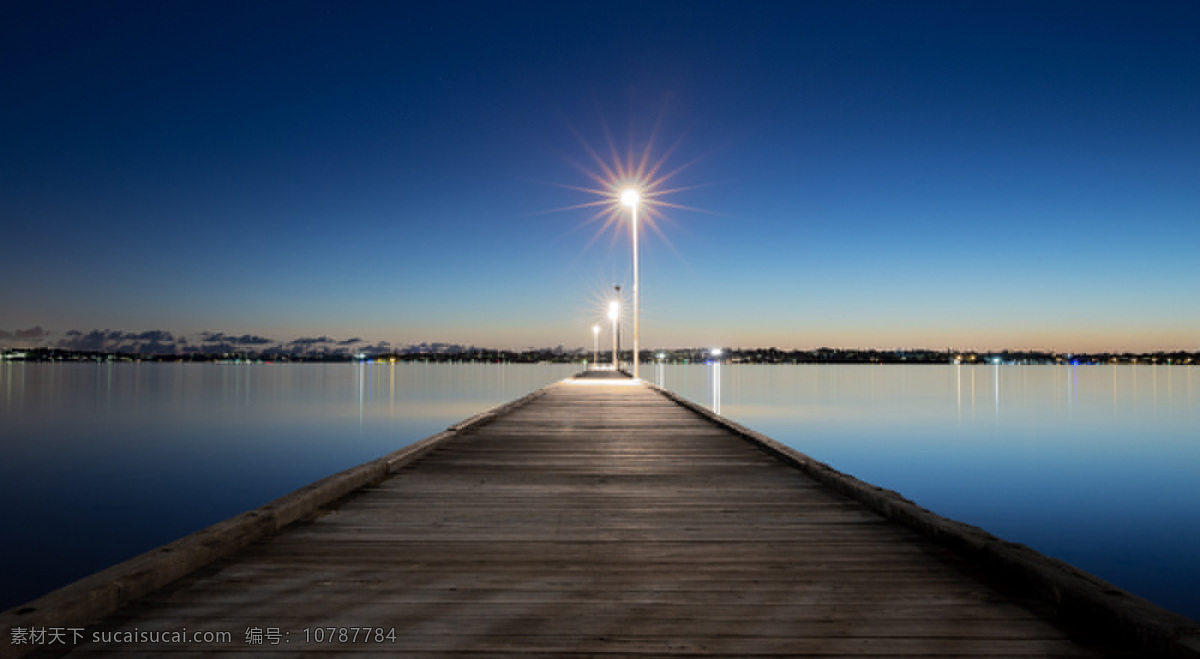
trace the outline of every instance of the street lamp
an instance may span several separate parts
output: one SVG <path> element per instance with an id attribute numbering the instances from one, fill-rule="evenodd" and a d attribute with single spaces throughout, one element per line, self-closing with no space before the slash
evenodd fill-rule
<path id="1" fill-rule="evenodd" d="M 640 193 L 636 188 L 627 188 L 621 194 L 620 200 L 622 204 L 630 207 L 632 216 L 631 223 L 633 250 L 633 326 L 634 330 L 633 353 L 633 377 L 638 378 L 639 352 L 639 287 L 638 226 L 637 215 Z"/>
<path id="2" fill-rule="evenodd" d="M 598 364 L 598 336 L 600 331 L 600 327 L 597 323 L 592 329 L 594 337 L 594 355 L 592 364 L 594 369 Z"/>
<path id="3" fill-rule="evenodd" d="M 618 301 L 614 300 L 609 303 L 608 317 L 612 321 L 613 331 L 613 370 L 617 371 L 617 334 L 619 311 L 619 305 Z"/>

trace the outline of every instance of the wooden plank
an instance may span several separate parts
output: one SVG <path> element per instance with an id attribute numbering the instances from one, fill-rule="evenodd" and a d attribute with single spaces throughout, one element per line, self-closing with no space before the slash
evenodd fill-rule
<path id="1" fill-rule="evenodd" d="M 976 567 L 923 537 L 821 486 L 762 449 L 644 387 L 620 384 L 556 385 L 522 406 L 463 430 L 380 483 L 366 487 L 277 534 L 124 608 L 93 628 L 228 630 L 232 641 L 203 648 L 205 653 L 400 653 L 405 656 L 855 656 L 1070 657 L 1105 656 L 1042 617 L 1037 606 L 997 589 Z M 379 645 L 301 642 L 304 627 L 395 627 L 397 641 Z M 71 654 L 186 655 L 198 649 L 194 645 L 84 644 Z M 246 628 L 284 629 L 291 642 L 278 646 L 246 644 Z"/>

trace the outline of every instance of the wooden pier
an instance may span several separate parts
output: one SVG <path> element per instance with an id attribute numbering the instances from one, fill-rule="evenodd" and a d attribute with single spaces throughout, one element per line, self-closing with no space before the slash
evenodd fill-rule
<path id="1" fill-rule="evenodd" d="M 1200 656 L 1196 625 L 1053 560 L 922 510 L 892 493 L 873 488 L 646 385 L 629 380 L 582 377 L 550 386 L 504 408 L 466 422 L 404 451 L 340 475 L 2 614 L 6 656 L 100 654 L 177 657 L 215 653 L 318 653 L 415 657 L 652 656 L 1088 657 L 1101 656 Z M 14 644 L 11 628 L 85 630 L 68 645 Z M 152 638 L 145 633 L 185 630 L 188 640 Z"/>

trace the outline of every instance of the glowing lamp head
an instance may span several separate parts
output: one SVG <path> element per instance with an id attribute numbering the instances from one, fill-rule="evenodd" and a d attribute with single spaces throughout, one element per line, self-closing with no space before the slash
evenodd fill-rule
<path id="1" fill-rule="evenodd" d="M 608 314 L 609 319 L 615 322 L 618 318 L 619 314 L 619 303 L 615 301 L 611 301 L 609 305 Z"/>
<path id="2" fill-rule="evenodd" d="M 620 194 L 620 202 L 624 205 L 633 208 L 638 204 L 640 197 L 638 190 L 634 188 L 627 188 Z"/>
<path id="3" fill-rule="evenodd" d="M 593 333 L 598 335 L 600 331 L 600 326 L 598 325 L 594 325 L 592 329 Z"/>

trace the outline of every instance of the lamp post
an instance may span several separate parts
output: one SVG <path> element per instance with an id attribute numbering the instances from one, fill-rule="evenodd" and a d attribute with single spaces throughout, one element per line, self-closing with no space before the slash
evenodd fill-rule
<path id="1" fill-rule="evenodd" d="M 618 352 L 617 335 L 619 308 L 619 304 L 616 300 L 610 301 L 608 315 L 613 327 L 613 352 L 612 356 L 613 370 L 617 371 L 617 356 Z"/>
<path id="2" fill-rule="evenodd" d="M 639 352 L 639 284 L 638 229 L 637 213 L 640 194 L 636 188 L 628 188 L 621 193 L 621 203 L 631 208 L 631 223 L 633 254 L 633 332 L 634 336 L 633 343 L 633 377 L 638 378 Z"/>
<path id="3" fill-rule="evenodd" d="M 618 356 L 616 362 L 618 369 L 620 361 L 619 357 L 622 350 L 621 341 L 620 323 L 618 319 L 616 326 L 616 352 Z M 614 285 L 615 299 L 619 307 L 621 300 L 621 285 Z"/>
<path id="4" fill-rule="evenodd" d="M 593 370 L 598 364 L 598 336 L 600 331 L 600 327 L 597 323 L 592 329 L 594 337 L 594 352 L 592 366 Z"/>

